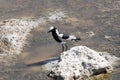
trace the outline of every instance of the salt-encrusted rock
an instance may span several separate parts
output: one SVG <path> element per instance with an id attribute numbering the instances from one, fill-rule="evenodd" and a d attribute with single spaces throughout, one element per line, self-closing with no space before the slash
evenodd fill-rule
<path id="1" fill-rule="evenodd" d="M 10 20 L 5 20 L 1 22 L 0 27 L 0 52 L 4 54 L 6 53 L 7 54 L 19 54 L 21 51 L 23 47 L 23 46 L 26 42 L 25 43 L 27 36 L 31 30 L 33 28 L 38 26 L 40 24 L 36 22 L 31 20 L 30 22 L 30 20 L 18 19 L 8 19 Z"/>
<path id="2" fill-rule="evenodd" d="M 15 59 L 16 55 L 20 54 L 23 48 L 23 47 L 26 43 L 26 39 L 31 30 L 32 29 L 38 26 L 40 21 L 39 22 L 31 20 L 23 19 L 10 19 L 2 21 L 0 23 L 0 61 L 1 65 L 9 65 L 14 63 L 16 61 L 14 60 L 13 62 L 13 59 Z"/>
<path id="3" fill-rule="evenodd" d="M 106 59 L 104 55 L 103 57 L 104 54 L 100 52 L 100 53 L 93 50 L 85 46 L 76 46 L 65 52 L 61 53 L 61 55 L 59 59 L 60 59 L 57 65 L 53 67 L 49 75 L 51 77 L 55 79 L 55 80 L 59 79 L 57 80 L 83 80 L 88 77 L 92 75 L 96 75 L 102 73 L 107 73 L 113 71 L 113 67 L 112 67 L 110 62 L 108 61 L 113 58 L 111 57 L 113 56 L 107 56 L 106 54 Z M 112 57 L 115 58 L 116 60 L 116 57 Z"/>

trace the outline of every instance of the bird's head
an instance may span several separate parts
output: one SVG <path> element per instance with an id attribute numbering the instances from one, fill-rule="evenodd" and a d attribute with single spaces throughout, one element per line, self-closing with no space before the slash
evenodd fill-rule
<path id="1" fill-rule="evenodd" d="M 56 29 L 54 26 L 51 26 L 48 32 L 48 33 L 51 32 Z"/>

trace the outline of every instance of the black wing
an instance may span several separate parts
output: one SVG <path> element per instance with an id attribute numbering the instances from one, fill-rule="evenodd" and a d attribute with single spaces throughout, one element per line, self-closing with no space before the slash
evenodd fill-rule
<path id="1" fill-rule="evenodd" d="M 67 34 L 63 34 L 62 39 L 68 39 L 69 37 L 69 35 Z"/>

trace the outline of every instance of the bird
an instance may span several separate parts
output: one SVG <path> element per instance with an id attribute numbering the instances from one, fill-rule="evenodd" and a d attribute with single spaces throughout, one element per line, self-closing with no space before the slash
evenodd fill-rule
<path id="1" fill-rule="evenodd" d="M 65 41 L 76 41 L 76 42 L 81 40 L 81 39 L 73 35 L 69 35 L 65 33 L 60 33 L 56 27 L 52 26 L 51 26 L 48 32 L 49 34 L 51 32 L 54 39 L 56 41 L 59 43 L 61 43 L 62 47 L 62 52 L 68 50 L 68 47 Z"/>

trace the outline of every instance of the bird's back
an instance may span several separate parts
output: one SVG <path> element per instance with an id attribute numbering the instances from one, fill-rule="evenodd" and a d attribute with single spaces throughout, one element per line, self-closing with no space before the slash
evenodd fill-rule
<path id="1" fill-rule="evenodd" d="M 64 33 L 62 37 L 62 39 L 68 39 L 69 37 L 69 35 Z"/>

